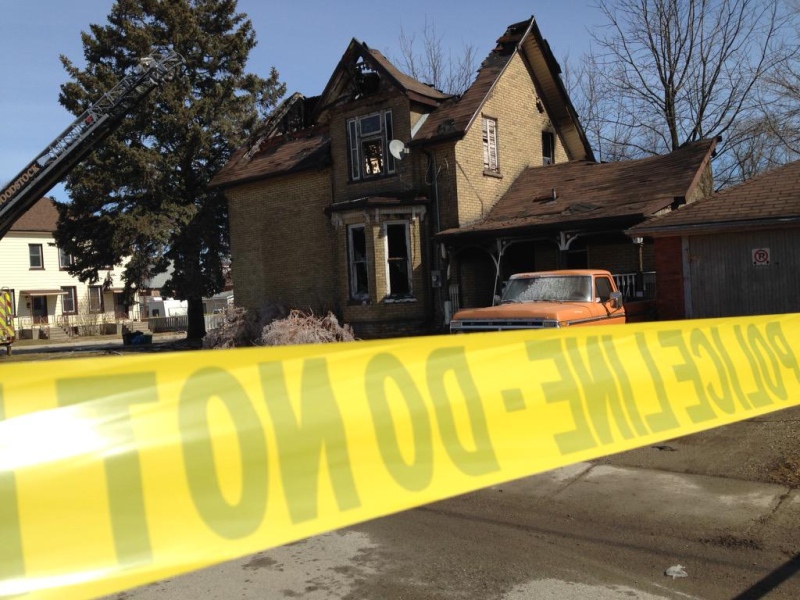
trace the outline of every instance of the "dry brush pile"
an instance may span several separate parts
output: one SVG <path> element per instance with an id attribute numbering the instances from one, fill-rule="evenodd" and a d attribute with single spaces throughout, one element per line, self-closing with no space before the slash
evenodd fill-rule
<path id="1" fill-rule="evenodd" d="M 203 348 L 218 349 L 255 346 L 272 346 L 339 342 L 356 340 L 352 328 L 347 325 L 341 325 L 335 315 L 330 312 L 324 316 L 308 314 L 298 310 L 289 311 L 283 307 L 275 305 L 269 305 L 258 311 L 230 307 L 224 312 L 222 325 L 206 334 L 203 344 Z"/>

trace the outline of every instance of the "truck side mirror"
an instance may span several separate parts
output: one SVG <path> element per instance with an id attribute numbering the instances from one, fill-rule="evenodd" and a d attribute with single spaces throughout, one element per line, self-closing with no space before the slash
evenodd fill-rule
<path id="1" fill-rule="evenodd" d="M 499 305 L 501 302 L 501 296 L 499 295 L 494 295 L 493 302 L 493 306 Z"/>
<path id="2" fill-rule="evenodd" d="M 614 291 L 616 292 L 611 292 L 609 300 L 612 308 L 617 309 L 622 308 L 623 304 L 622 293 L 618 291 Z"/>

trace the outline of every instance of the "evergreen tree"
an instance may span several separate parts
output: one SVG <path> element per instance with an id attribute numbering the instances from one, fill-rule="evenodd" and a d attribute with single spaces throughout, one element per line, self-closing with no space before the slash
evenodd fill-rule
<path id="1" fill-rule="evenodd" d="M 229 251 L 226 204 L 222 191 L 208 188 L 209 181 L 285 91 L 274 68 L 266 79 L 244 72 L 248 55 L 257 42 L 250 20 L 237 11 L 237 0 L 116 0 L 105 25 L 93 25 L 82 36 L 85 68 L 80 68 L 67 57 L 60 58 L 72 80 L 61 86 L 60 103 L 78 116 L 134 68 L 142 57 L 172 48 L 186 60 L 183 71 L 140 103 L 109 139 L 67 177 L 66 187 L 72 202 L 60 206 L 57 245 L 75 258 L 69 271 L 84 281 L 96 282 L 104 279 L 106 269 L 129 257 L 123 275 L 127 299 L 147 279 L 173 268 L 165 292 L 188 303 L 189 340 L 205 336 L 202 299 L 220 291 L 223 285 L 223 262 Z"/>

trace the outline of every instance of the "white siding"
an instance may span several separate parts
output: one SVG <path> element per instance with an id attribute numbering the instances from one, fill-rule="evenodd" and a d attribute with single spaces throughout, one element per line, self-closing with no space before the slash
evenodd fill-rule
<path id="1" fill-rule="evenodd" d="M 84 284 L 59 267 L 59 251 L 51 234 L 44 233 L 11 231 L 0 241 L 0 286 L 12 289 L 15 293 L 15 308 L 17 316 L 23 319 L 30 318 L 31 312 L 28 299 L 22 294 L 23 290 L 59 289 L 63 286 L 75 286 L 80 312 L 87 295 L 88 284 Z M 42 246 L 44 269 L 31 269 L 29 259 L 29 244 L 38 244 Z M 62 315 L 61 296 L 49 296 L 47 300 L 48 316 L 53 317 Z M 104 312 L 112 318 L 114 317 L 113 292 L 107 291 L 104 295 Z M 111 288 L 122 288 L 121 267 L 111 270 Z M 105 273 L 101 271 L 101 281 L 97 284 L 102 284 Z"/>

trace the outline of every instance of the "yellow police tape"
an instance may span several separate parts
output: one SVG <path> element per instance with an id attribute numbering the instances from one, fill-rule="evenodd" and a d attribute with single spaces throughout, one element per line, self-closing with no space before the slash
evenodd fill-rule
<path id="1" fill-rule="evenodd" d="M 800 315 L 761 317 L 407 339 L 328 345 L 192 352 L 11 364 L 0 367 L 0 593 L 32 598 L 82 598 L 106 594 L 497 483 L 756 416 L 800 403 Z"/>

